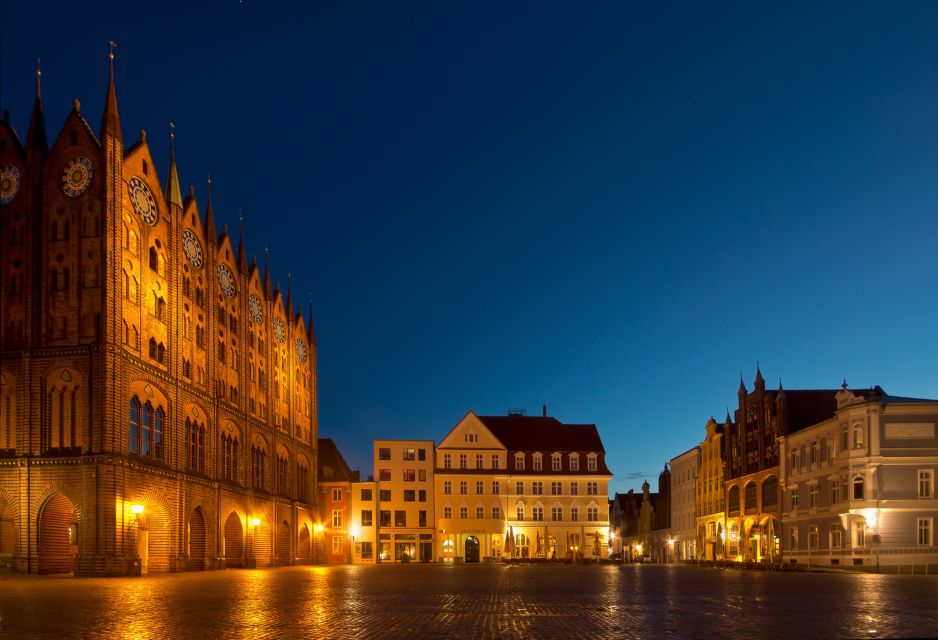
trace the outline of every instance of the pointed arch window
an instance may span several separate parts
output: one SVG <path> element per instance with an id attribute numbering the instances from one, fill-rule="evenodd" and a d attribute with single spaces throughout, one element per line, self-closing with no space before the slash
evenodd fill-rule
<path id="1" fill-rule="evenodd" d="M 155 247 L 151 246 L 149 249 L 149 261 L 148 259 L 149 268 L 154 271 L 158 271 L 158 253 Z"/>
<path id="2" fill-rule="evenodd" d="M 135 396 L 130 400 L 129 413 L 129 447 L 131 453 L 137 453 L 139 445 L 140 423 L 140 414 L 141 406 L 138 398 Z"/>
<path id="3" fill-rule="evenodd" d="M 204 472 L 205 428 L 204 423 L 200 424 L 193 420 L 187 418 L 185 423 L 187 447 L 187 466 L 192 469 L 199 472 Z"/>

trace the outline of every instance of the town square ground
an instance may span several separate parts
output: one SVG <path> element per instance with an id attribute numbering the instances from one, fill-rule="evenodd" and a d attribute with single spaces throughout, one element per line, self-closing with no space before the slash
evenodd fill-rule
<path id="1" fill-rule="evenodd" d="M 406 565 L 295 567 L 267 570 L 234 570 L 127 578 L 92 578 L 0 576 L 0 637 L 241 638 L 656 638 L 660 637 L 781 638 L 901 637 L 938 635 L 938 577 L 841 573 L 768 573 L 680 566 L 527 566 L 491 565 Z"/>

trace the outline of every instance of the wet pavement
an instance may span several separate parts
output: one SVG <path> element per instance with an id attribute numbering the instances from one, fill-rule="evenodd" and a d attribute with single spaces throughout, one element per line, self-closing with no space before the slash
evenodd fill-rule
<path id="1" fill-rule="evenodd" d="M 840 638 L 938 636 L 938 577 L 829 573 L 763 573 L 674 566 L 619 566 L 388 565 L 364 567 L 296 567 L 266 570 L 241 570 L 111 579 L 0 576 L 0 638 L 244 638 L 656 638 L 660 637 L 731 638 Z"/>

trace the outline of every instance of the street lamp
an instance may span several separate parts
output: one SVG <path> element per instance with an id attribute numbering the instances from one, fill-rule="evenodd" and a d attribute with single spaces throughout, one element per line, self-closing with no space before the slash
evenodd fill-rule
<path id="1" fill-rule="evenodd" d="M 254 542 L 256 538 L 256 529 L 260 523 L 260 518 L 254 517 L 248 520 L 251 527 L 250 532 L 250 541 L 248 549 L 248 567 L 253 569 L 256 565 L 256 559 L 253 552 Z"/>
<path id="2" fill-rule="evenodd" d="M 141 575 L 143 564 L 141 560 L 142 556 L 140 548 L 143 541 L 140 531 L 140 517 L 144 511 L 144 505 L 137 503 L 131 504 L 131 511 L 134 515 L 134 519 L 130 522 L 132 542 L 134 553 L 132 561 L 131 573 L 134 575 Z"/>

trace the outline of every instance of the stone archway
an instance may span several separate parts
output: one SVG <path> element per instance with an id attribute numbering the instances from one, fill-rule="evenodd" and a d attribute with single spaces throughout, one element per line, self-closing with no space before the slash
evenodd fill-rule
<path id="1" fill-rule="evenodd" d="M 0 555 L 11 555 L 15 553 L 16 545 L 16 528 L 12 505 L 3 500 L 0 500 Z"/>
<path id="2" fill-rule="evenodd" d="M 205 570 L 208 553 L 207 544 L 207 525 L 201 507 L 197 507 L 190 513 L 188 528 L 188 540 L 189 558 L 186 570 L 199 571 Z"/>
<path id="3" fill-rule="evenodd" d="M 224 526 L 224 546 L 225 566 L 229 568 L 239 568 L 243 566 L 243 551 L 244 535 L 241 520 L 237 513 L 231 511 L 226 520 Z"/>
<path id="4" fill-rule="evenodd" d="M 278 528 L 276 543 L 277 545 L 277 565 L 289 565 L 291 558 L 291 539 L 292 537 L 291 528 L 287 520 L 283 520 L 280 524 Z"/>
<path id="5" fill-rule="evenodd" d="M 54 574 L 69 573 L 74 570 L 74 559 L 78 552 L 78 538 L 76 509 L 70 500 L 60 493 L 54 493 L 41 508 L 38 520 L 39 549 L 38 568 L 40 574 Z"/>
<path id="6" fill-rule="evenodd" d="M 300 531 L 297 557 L 299 561 L 305 563 L 311 561 L 311 544 L 310 533 L 308 525 L 304 523 Z"/>

